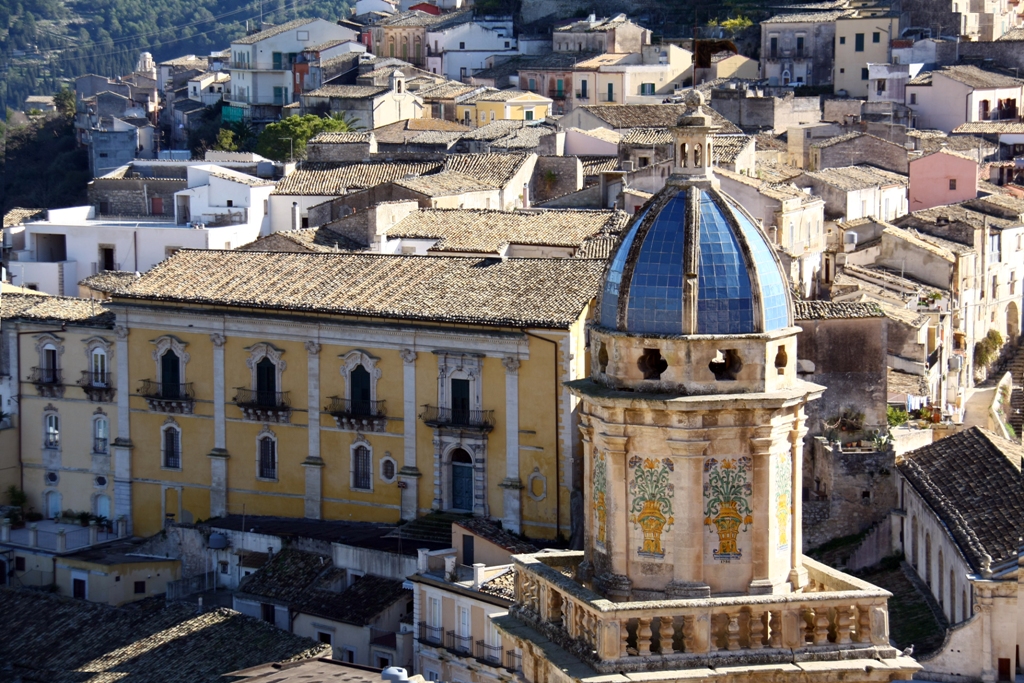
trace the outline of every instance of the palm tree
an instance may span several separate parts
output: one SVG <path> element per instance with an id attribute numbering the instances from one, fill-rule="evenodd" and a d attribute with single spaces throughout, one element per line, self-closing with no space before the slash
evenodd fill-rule
<path id="1" fill-rule="evenodd" d="M 365 130 L 365 127 L 356 123 L 356 119 L 354 118 L 346 112 L 334 112 L 330 117 L 332 120 L 340 122 L 344 126 L 335 132 L 352 132 Z"/>

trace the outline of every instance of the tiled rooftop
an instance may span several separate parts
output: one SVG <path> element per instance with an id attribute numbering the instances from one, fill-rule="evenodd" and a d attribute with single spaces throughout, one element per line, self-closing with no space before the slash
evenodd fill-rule
<path id="1" fill-rule="evenodd" d="M 751 136 L 741 135 L 717 135 L 713 137 L 712 152 L 714 165 L 731 164 L 735 162 L 740 153 L 744 151 L 751 142 Z"/>
<path id="2" fill-rule="evenodd" d="M 4 214 L 4 218 L 3 227 L 10 227 L 19 225 L 33 218 L 44 215 L 45 209 L 32 209 L 15 207 Z"/>
<path id="3" fill-rule="evenodd" d="M 852 10 L 835 10 L 831 11 L 808 12 L 784 14 L 776 15 L 760 23 L 765 24 L 798 23 L 828 23 L 853 14 Z"/>
<path id="4" fill-rule="evenodd" d="M 213 177 L 231 182 L 239 183 L 251 187 L 266 187 L 276 185 L 273 181 L 256 177 L 241 173 L 211 172 L 209 175 Z"/>
<path id="5" fill-rule="evenodd" d="M 875 318 L 882 317 L 883 313 L 877 304 L 866 302 L 844 302 L 795 300 L 794 305 L 794 320 L 813 320 Z"/>
<path id="6" fill-rule="evenodd" d="M 511 570 L 505 572 L 490 580 L 481 584 L 480 591 L 511 602 L 515 600 L 515 572 Z"/>
<path id="7" fill-rule="evenodd" d="M 429 197 L 437 197 L 493 189 L 495 186 L 460 172 L 454 171 L 443 171 L 435 174 L 405 178 L 394 181 L 396 185 Z"/>
<path id="8" fill-rule="evenodd" d="M 340 196 L 350 190 L 369 188 L 410 175 L 418 175 L 440 170 L 441 162 L 422 162 L 382 161 L 384 162 L 349 163 L 303 162 L 295 172 L 279 181 L 273 193 L 280 195 L 305 195 Z"/>
<path id="9" fill-rule="evenodd" d="M 812 143 L 811 147 L 818 148 L 827 148 L 841 143 L 859 138 L 866 134 L 859 132 L 851 132 L 845 134 L 832 137 L 818 142 Z"/>
<path id="10" fill-rule="evenodd" d="M 356 85 L 326 85 L 302 95 L 305 97 L 322 97 L 346 99 L 366 99 L 375 97 L 386 92 L 390 91 L 390 86 Z"/>
<path id="11" fill-rule="evenodd" d="M 1021 485 L 1021 461 L 1024 449 L 1020 444 L 1005 440 L 986 430 L 974 427 L 906 454 L 897 462 L 897 468 L 945 525 L 957 546 L 975 571 L 984 572 L 995 566 L 1009 562 L 1016 566 L 1021 536 L 1021 521 L 1024 517 L 1024 489 Z"/>
<path id="12" fill-rule="evenodd" d="M 634 128 L 624 131 L 621 138 L 621 143 L 629 145 L 647 146 L 660 145 L 669 145 L 673 144 L 673 139 L 671 134 L 666 127 L 654 128 L 642 128 Z"/>
<path id="13" fill-rule="evenodd" d="M 1024 134 L 1024 121 L 984 121 L 980 122 L 970 122 L 962 124 L 953 129 L 952 133 L 957 134 L 967 133 L 974 134 Z"/>
<path id="14" fill-rule="evenodd" d="M 624 104 L 622 105 L 582 105 L 581 109 L 595 116 L 606 123 L 608 127 L 619 130 L 633 128 L 665 128 L 676 125 L 680 117 L 690 110 L 685 104 Z M 722 134 L 728 133 L 737 134 L 743 132 L 714 109 L 705 107 L 704 112 L 712 118 L 714 125 L 719 127 L 717 133 Z"/>
<path id="15" fill-rule="evenodd" d="M 890 400 L 896 400 L 903 401 L 905 396 L 929 396 L 930 392 L 927 380 L 924 376 L 907 373 L 887 368 L 887 394 Z"/>
<path id="16" fill-rule="evenodd" d="M 619 163 L 617 157 L 599 156 L 581 156 L 580 159 L 583 169 L 583 173 L 585 177 L 591 177 L 600 175 L 603 171 L 613 171 L 618 169 Z"/>
<path id="17" fill-rule="evenodd" d="M 365 246 L 354 241 L 347 236 L 335 230 L 329 224 L 313 228 L 295 230 L 279 231 L 260 238 L 246 245 L 238 247 L 238 251 L 272 251 L 295 252 L 318 252 L 359 251 L 364 250 Z"/>
<path id="18" fill-rule="evenodd" d="M 333 568 L 331 559 L 323 555 L 286 548 L 273 556 L 271 560 L 257 571 L 244 578 L 238 588 L 239 593 L 285 604 L 294 605 L 306 600 L 306 590 L 313 582 Z"/>
<path id="19" fill-rule="evenodd" d="M 932 72 L 933 75 L 941 75 L 978 89 L 1009 88 L 1021 86 L 1024 81 L 1016 78 L 999 73 L 985 70 L 972 65 L 961 65 L 944 66 Z"/>
<path id="20" fill-rule="evenodd" d="M 489 154 L 456 154 L 446 156 L 444 164 L 444 170 L 462 173 L 497 187 L 505 187 L 526 162 L 529 157 L 527 153 Z"/>
<path id="21" fill-rule="evenodd" d="M 26 320 L 54 322 L 69 322 L 81 325 L 100 327 L 112 327 L 115 316 L 95 300 L 70 297 L 25 295 L 21 294 L 5 294 L 0 309 L 0 319 L 9 319 L 16 318 Z"/>
<path id="22" fill-rule="evenodd" d="M 567 327 L 577 320 L 585 305 L 595 296 L 605 264 L 584 259 L 496 259 L 352 254 L 306 254 L 202 250 L 182 250 L 156 266 L 116 299 L 129 304 L 129 299 L 327 313 L 375 317 L 506 326 Z"/>
<path id="23" fill-rule="evenodd" d="M 907 176 L 866 165 L 857 165 L 853 166 L 829 168 L 818 171 L 804 171 L 804 176 L 824 183 L 846 191 L 850 191 L 874 187 L 897 185 L 907 185 L 909 181 Z"/>
<path id="24" fill-rule="evenodd" d="M 232 44 L 253 44 L 299 27 L 312 23 L 318 19 L 312 18 L 303 18 L 284 23 L 244 37 L 232 40 Z"/>
<path id="25" fill-rule="evenodd" d="M 353 132 L 323 132 L 318 134 L 309 140 L 307 144 L 339 144 L 362 143 L 369 143 L 374 134 L 368 131 L 357 131 Z"/>
<path id="26" fill-rule="evenodd" d="M 78 284 L 89 288 L 93 290 L 107 294 L 117 291 L 134 282 L 139 276 L 135 271 L 103 271 L 83 279 Z"/>
<path id="27" fill-rule="evenodd" d="M 457 122 L 431 118 L 429 119 L 412 119 L 400 121 L 377 128 L 372 131 L 377 140 L 378 144 L 404 144 L 424 132 L 434 131 L 443 132 L 454 132 L 467 133 L 474 130 Z"/>
<path id="28" fill-rule="evenodd" d="M 513 536 L 493 522 L 484 518 L 466 518 L 453 523 L 492 543 L 512 554 L 523 554 L 539 552 L 537 548 L 532 544 L 521 540 Z"/>
<path id="29" fill-rule="evenodd" d="M 220 683 L 226 673 L 273 661 L 298 660 L 330 654 L 329 646 L 288 633 L 262 621 L 223 608 L 197 614 L 195 604 L 171 603 L 161 608 L 154 604 L 121 608 L 35 591 L 0 588 L 0 610 L 9 629 L 0 643 L 0 660 L 8 667 L 5 673 L 18 680 L 54 683 L 77 683 L 83 681 L 130 681 L 138 683 Z"/>
<path id="30" fill-rule="evenodd" d="M 499 254 L 507 244 L 525 244 L 570 247 L 577 247 L 586 239 L 603 231 L 617 234 L 628 220 L 628 215 L 620 211 L 559 210 L 536 212 L 465 209 L 423 209 L 408 216 L 388 231 L 388 238 L 431 238 L 439 240 L 430 250 L 438 252 L 485 253 Z"/>
<path id="31" fill-rule="evenodd" d="M 341 592 L 333 590 L 333 585 L 346 578 L 344 570 L 331 568 L 305 589 L 303 601 L 295 606 L 296 611 L 331 620 L 365 627 L 384 610 L 401 600 L 412 601 L 412 591 L 403 588 L 404 581 L 366 574 L 358 579 L 350 586 Z"/>

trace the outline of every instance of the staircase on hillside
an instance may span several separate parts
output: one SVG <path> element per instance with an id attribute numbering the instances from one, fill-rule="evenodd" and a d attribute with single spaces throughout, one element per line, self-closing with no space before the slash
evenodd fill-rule
<path id="1" fill-rule="evenodd" d="M 1024 388 L 1024 350 L 1019 344 L 1014 357 L 1009 366 L 1009 371 L 1012 375 L 1013 390 L 1011 396 L 1009 422 L 1018 437 L 1021 436 L 1024 423 Z"/>

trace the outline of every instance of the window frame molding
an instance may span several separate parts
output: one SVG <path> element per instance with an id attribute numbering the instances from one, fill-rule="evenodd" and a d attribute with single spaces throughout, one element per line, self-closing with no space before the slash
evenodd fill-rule
<path id="1" fill-rule="evenodd" d="M 190 355 L 184 348 L 189 344 L 172 335 L 164 335 L 151 341 L 155 346 L 152 356 L 155 363 L 155 376 L 157 382 L 162 382 L 162 370 L 161 361 L 164 354 L 169 350 L 173 350 L 179 359 L 179 381 L 183 384 L 187 383 L 186 375 L 187 365 L 190 359 Z"/>
<path id="2" fill-rule="evenodd" d="M 382 482 L 387 483 L 394 483 L 397 479 L 399 466 L 396 460 L 391 456 L 390 452 L 385 452 L 385 455 L 381 457 L 378 463 L 378 473 Z M 393 475 L 389 478 L 385 476 L 384 471 L 385 463 L 389 462 L 392 464 L 393 470 Z"/>
<path id="3" fill-rule="evenodd" d="M 438 407 L 451 409 L 450 383 L 451 379 L 468 379 L 470 384 L 470 410 L 478 411 L 482 410 L 482 379 L 484 355 L 478 353 L 456 352 L 439 350 L 434 351 L 438 361 Z"/>
<path id="4" fill-rule="evenodd" d="M 169 416 L 160 427 L 160 467 L 162 470 L 175 471 L 183 471 L 183 431 L 175 419 Z M 171 467 L 167 465 L 166 438 L 165 433 L 171 429 L 176 430 L 178 434 L 177 443 L 177 449 L 178 467 Z"/>
<path id="5" fill-rule="evenodd" d="M 102 409 L 98 409 L 93 414 L 91 418 L 92 450 L 92 454 L 106 456 L 110 454 L 110 432 L 110 419 Z M 95 445 L 98 438 L 97 433 L 97 424 L 101 421 L 106 423 L 105 431 L 106 435 L 105 438 L 107 443 L 105 452 L 100 452 L 96 450 Z"/>
<path id="6" fill-rule="evenodd" d="M 47 404 L 42 413 L 42 449 L 46 451 L 60 452 L 62 448 L 61 430 L 62 422 L 59 410 L 51 404 Z M 56 422 L 56 446 L 52 446 L 48 445 L 49 423 L 50 418 L 54 418 Z"/>
<path id="7" fill-rule="evenodd" d="M 48 347 L 53 347 L 56 352 L 56 366 L 51 369 L 60 370 L 62 367 L 61 359 L 64 353 L 64 339 L 48 332 L 35 335 L 35 347 L 39 362 L 39 368 L 45 367 L 44 358 L 44 350 Z"/>
<path id="8" fill-rule="evenodd" d="M 264 424 L 261 430 L 255 440 L 256 449 L 255 453 L 256 463 L 256 470 L 255 475 L 257 481 L 271 482 L 276 483 L 280 481 L 280 475 L 279 440 L 276 434 L 270 429 L 269 424 Z M 263 440 L 268 438 L 273 442 L 274 446 L 273 456 L 275 477 L 271 478 L 262 476 L 261 471 L 261 444 Z"/>
<path id="9" fill-rule="evenodd" d="M 357 366 L 361 366 L 370 374 L 370 401 L 377 401 L 377 394 L 378 382 L 382 375 L 382 370 L 376 366 L 380 359 L 361 349 L 355 349 L 339 356 L 342 362 L 339 371 L 345 383 L 345 398 L 349 401 L 353 400 L 352 393 L 351 374 Z"/>
<path id="10" fill-rule="evenodd" d="M 350 468 L 349 487 L 350 491 L 357 492 L 371 493 L 374 491 L 373 484 L 374 475 L 373 458 L 373 445 L 359 433 L 350 446 Z M 362 447 L 367 449 L 368 453 L 368 465 L 367 480 L 369 483 L 369 488 L 356 487 L 356 455 L 357 449 Z"/>
<path id="11" fill-rule="evenodd" d="M 114 343 L 100 336 L 94 336 L 83 341 L 86 356 L 88 372 L 94 372 L 92 363 L 94 352 L 96 349 L 102 350 L 106 358 L 106 371 L 109 375 L 114 347 Z"/>
<path id="12" fill-rule="evenodd" d="M 251 389 L 257 392 L 257 364 L 265 358 L 269 358 L 275 367 L 275 391 L 280 394 L 283 390 L 281 389 L 283 373 L 287 366 L 287 362 L 282 357 L 285 351 L 268 342 L 260 342 L 244 349 L 250 354 L 246 359 L 246 364 L 251 372 Z"/>

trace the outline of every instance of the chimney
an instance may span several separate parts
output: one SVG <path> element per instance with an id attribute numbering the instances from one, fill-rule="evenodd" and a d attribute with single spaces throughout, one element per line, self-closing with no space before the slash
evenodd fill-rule
<path id="1" fill-rule="evenodd" d="M 428 571 L 428 557 L 429 549 L 425 548 L 419 548 L 417 551 L 417 572 L 424 573 Z"/>
<path id="2" fill-rule="evenodd" d="M 300 209 L 297 201 L 292 203 L 292 218 L 291 227 L 293 231 L 299 229 L 301 225 Z"/>
<path id="3" fill-rule="evenodd" d="M 486 565 L 482 563 L 476 563 L 472 565 L 473 573 L 473 589 L 479 590 L 485 578 L 485 573 Z"/>
<path id="4" fill-rule="evenodd" d="M 530 207 L 529 184 L 525 182 L 523 186 L 522 203 L 522 208 L 529 209 Z"/>

